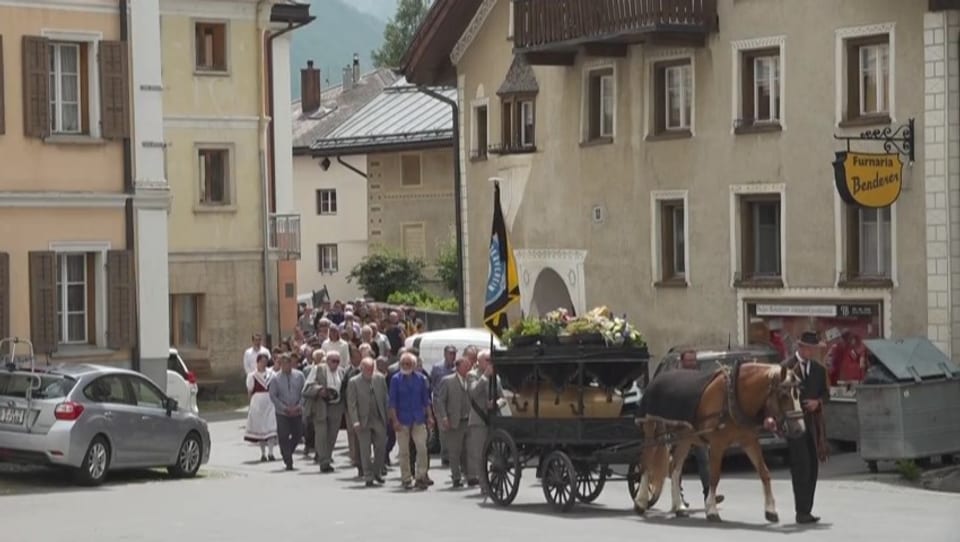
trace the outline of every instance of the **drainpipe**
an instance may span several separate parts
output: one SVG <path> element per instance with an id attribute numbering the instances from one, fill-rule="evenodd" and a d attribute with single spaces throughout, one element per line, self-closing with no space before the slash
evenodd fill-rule
<path id="1" fill-rule="evenodd" d="M 369 179 L 368 175 L 352 165 L 344 161 L 341 156 L 337 155 L 337 162 L 344 167 L 350 170 L 365 179 Z"/>
<path id="2" fill-rule="evenodd" d="M 124 193 L 128 196 L 125 201 L 124 214 L 126 250 L 135 251 L 136 247 L 135 228 L 135 212 L 134 207 L 135 187 L 133 169 L 133 152 L 134 138 L 127 137 L 122 140 L 122 162 Z M 139 338 L 139 311 L 134 310 L 132 316 L 132 334 L 139 339 L 133 341 L 131 352 L 131 369 L 135 371 L 141 371 L 141 360 Z M 120 40 L 125 43 L 129 50 L 128 0 L 118 0 L 118 5 L 120 25 Z M 130 108 L 133 109 L 133 101 L 131 96 Z M 139 300 L 135 300 L 134 306 L 139 305 Z"/>
<path id="3" fill-rule="evenodd" d="M 457 286 L 458 316 L 461 327 L 465 326 L 465 310 L 463 252 L 463 232 L 462 201 L 460 149 L 459 130 L 459 108 L 457 102 L 425 86 L 419 86 L 417 91 L 445 103 L 451 107 L 453 134 L 454 172 L 455 221 L 456 235 L 457 271 L 460 278 Z"/>
<path id="4" fill-rule="evenodd" d="M 270 285 L 268 281 L 270 273 L 270 211 L 275 210 L 274 131 L 273 115 L 274 111 L 273 100 L 274 91 L 272 70 L 273 66 L 272 43 L 275 38 L 304 26 L 313 20 L 297 24 L 290 24 L 284 29 L 274 33 L 269 30 L 270 19 L 269 10 L 274 6 L 275 0 L 260 0 L 257 5 L 258 57 L 259 66 L 258 89 L 258 97 L 260 105 L 260 125 L 259 150 L 261 173 L 261 182 L 263 194 L 262 210 L 263 222 L 263 249 L 262 258 L 263 270 L 264 330 L 268 338 L 268 344 L 272 345 L 270 339 L 273 320 L 269 305 L 270 299 Z M 263 15 L 262 9 L 268 9 L 266 16 Z"/>

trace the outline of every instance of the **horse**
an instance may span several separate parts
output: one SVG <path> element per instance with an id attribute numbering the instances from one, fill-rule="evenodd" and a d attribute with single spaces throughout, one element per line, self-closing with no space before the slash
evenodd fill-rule
<path id="1" fill-rule="evenodd" d="M 696 403 L 694 417 L 690 420 L 666 419 L 657 415 L 658 405 L 641 403 L 641 412 L 636 422 L 642 427 L 644 438 L 641 455 L 642 477 L 634 504 L 636 513 L 643 515 L 649 507 L 651 490 L 658 494 L 669 469 L 672 488 L 672 513 L 685 518 L 688 512 L 681 496 L 679 483 L 684 463 L 692 447 L 709 445 L 710 488 L 706 501 L 706 516 L 709 521 L 720 521 L 716 499 L 724 451 L 734 443 L 739 443 L 755 467 L 763 486 L 765 517 L 771 524 L 779 521 L 770 481 L 770 472 L 764 460 L 758 438 L 758 432 L 767 416 L 774 419 L 780 432 L 792 439 L 802 435 L 805 428 L 799 397 L 800 377 L 785 366 L 751 362 L 742 364 L 738 362 L 731 368 L 723 368 L 706 377 L 698 397 L 693 397 L 691 404 Z M 647 390 L 657 385 L 669 387 L 672 381 L 699 377 L 696 371 L 670 371 L 654 379 Z M 671 463 L 669 446 L 674 446 Z"/>

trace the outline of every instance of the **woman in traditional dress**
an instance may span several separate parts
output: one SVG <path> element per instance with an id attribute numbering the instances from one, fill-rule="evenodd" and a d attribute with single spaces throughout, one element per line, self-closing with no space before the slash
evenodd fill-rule
<path id="1" fill-rule="evenodd" d="M 247 375 L 246 384 L 250 399 L 245 435 L 245 441 L 259 444 L 261 453 L 261 462 L 276 461 L 273 451 L 277 441 L 277 425 L 275 408 L 269 396 L 268 386 L 270 381 L 274 376 L 274 372 L 267 369 L 267 363 L 270 357 L 265 354 L 260 354 L 257 359 L 257 370 Z"/>

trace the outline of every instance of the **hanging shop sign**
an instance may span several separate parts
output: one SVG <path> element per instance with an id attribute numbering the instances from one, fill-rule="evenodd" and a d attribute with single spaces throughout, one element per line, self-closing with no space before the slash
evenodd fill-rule
<path id="1" fill-rule="evenodd" d="M 847 145 L 846 151 L 837 152 L 833 163 L 836 189 L 842 200 L 849 205 L 855 205 L 868 208 L 885 208 L 896 202 L 900 195 L 903 185 L 903 157 L 907 158 L 911 165 L 914 161 L 914 120 L 910 119 L 907 124 L 894 129 L 890 127 L 861 133 L 859 136 L 833 136 L 837 139 L 845 141 Z M 881 141 L 884 153 L 851 152 L 851 141 Z"/>

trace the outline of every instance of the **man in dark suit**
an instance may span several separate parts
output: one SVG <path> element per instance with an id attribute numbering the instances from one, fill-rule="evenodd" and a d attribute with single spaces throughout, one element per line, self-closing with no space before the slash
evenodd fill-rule
<path id="1" fill-rule="evenodd" d="M 823 405 L 829 396 L 826 371 L 822 365 L 814 359 L 823 345 L 815 332 L 803 332 L 800 337 L 795 355 L 783 362 L 785 366 L 797 373 L 801 379 L 800 401 L 804 412 L 805 432 L 798 438 L 788 439 L 788 449 L 797 523 L 804 524 L 817 523 L 820 518 L 812 514 L 819 462 L 826 457 L 820 450 L 825 450 L 826 443 L 817 441 L 823 437 L 818 430 L 822 421 Z"/>

